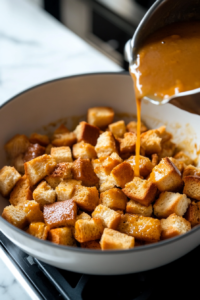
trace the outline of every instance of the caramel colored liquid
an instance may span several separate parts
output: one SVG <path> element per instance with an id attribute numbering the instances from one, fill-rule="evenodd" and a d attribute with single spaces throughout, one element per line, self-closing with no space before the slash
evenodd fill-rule
<path id="1" fill-rule="evenodd" d="M 140 135 L 141 119 L 141 100 L 140 98 L 136 98 L 137 112 L 137 133 L 136 150 L 135 166 L 134 169 L 134 176 L 135 176 L 139 177 L 140 175 L 139 165 L 140 153 Z"/>

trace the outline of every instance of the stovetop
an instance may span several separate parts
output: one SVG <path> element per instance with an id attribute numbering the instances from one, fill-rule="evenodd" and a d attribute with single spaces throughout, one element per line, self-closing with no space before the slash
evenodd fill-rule
<path id="1" fill-rule="evenodd" d="M 16 276 L 20 276 L 22 285 L 27 290 L 32 299 L 51 300 L 57 299 L 64 300 L 64 299 L 71 300 L 110 300 L 114 299 L 129 300 L 159 300 L 168 299 L 172 300 L 185 299 L 199 299 L 199 277 L 198 272 L 200 265 L 199 252 L 200 254 L 200 246 L 195 249 L 191 252 L 183 257 L 165 266 L 152 270 L 144 272 L 126 275 L 110 276 L 104 276 L 88 275 L 71 272 L 56 268 L 46 264 L 28 255 L 22 251 L 16 246 L 0 232 L 0 254 L 4 256 L 10 267 L 17 269 Z"/>

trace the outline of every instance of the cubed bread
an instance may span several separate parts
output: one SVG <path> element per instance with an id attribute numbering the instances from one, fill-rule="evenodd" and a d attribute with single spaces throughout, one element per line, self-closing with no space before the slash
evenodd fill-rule
<path id="1" fill-rule="evenodd" d="M 134 215 L 126 214 L 121 216 L 121 220 L 118 226 L 117 230 L 128 235 L 132 236 L 137 239 L 140 240 L 150 242 L 155 242 L 160 240 L 161 230 L 161 225 L 159 220 L 150 217 L 146 217 L 138 215 Z"/>
<path id="2" fill-rule="evenodd" d="M 192 176 L 197 175 L 195 176 L 200 176 L 200 168 L 194 167 L 193 165 L 189 165 L 185 167 L 183 174 L 183 178 L 187 176 L 191 176 L 192 174 Z M 179 162 L 183 163 L 181 161 L 177 161 Z"/>
<path id="3" fill-rule="evenodd" d="M 149 180 L 145 180 L 138 177 L 135 177 L 132 181 L 126 184 L 124 189 L 122 190 L 127 197 L 143 205 L 148 207 L 155 199 L 157 188 L 155 184 Z"/>
<path id="4" fill-rule="evenodd" d="M 119 143 L 120 153 L 125 154 L 123 153 L 127 154 L 126 153 L 130 154 L 135 152 L 135 151 L 137 136 L 136 134 L 131 132 L 128 132 L 124 134 L 124 138 L 120 139 L 118 139 Z"/>
<path id="5" fill-rule="evenodd" d="M 183 183 L 180 172 L 178 169 L 169 158 L 163 158 L 158 165 L 154 167 L 150 176 L 151 181 L 156 184 L 157 188 L 162 192 L 163 191 L 177 191 L 182 188 Z"/>
<path id="6" fill-rule="evenodd" d="M 190 222 L 192 227 L 193 227 L 200 224 L 200 202 L 196 202 L 196 204 L 193 200 L 193 202 L 191 202 L 189 206 L 185 215 L 185 219 L 189 221 Z"/>
<path id="7" fill-rule="evenodd" d="M 103 132 L 99 137 L 97 141 L 97 143 L 95 147 L 95 151 L 96 151 L 98 157 L 108 156 L 112 154 L 112 153 L 117 151 L 115 141 L 113 136 L 111 132 L 107 131 L 105 132 Z"/>
<path id="8" fill-rule="evenodd" d="M 156 154 L 152 154 L 152 156 L 151 154 L 152 164 L 154 168 L 159 162 L 158 154 L 154 153 Z"/>
<path id="9" fill-rule="evenodd" d="M 114 116 L 114 112 L 112 108 L 108 107 L 94 107 L 89 109 L 88 108 L 87 118 L 87 122 L 92 125 L 101 128 L 105 128 L 110 124 L 113 122 Z"/>
<path id="10" fill-rule="evenodd" d="M 24 154 L 20 154 L 15 158 L 13 160 L 13 165 L 17 171 L 21 174 L 24 174 L 25 170 L 24 169 Z"/>
<path id="11" fill-rule="evenodd" d="M 78 143 L 79 142 L 83 141 L 92 145 L 95 146 L 97 142 L 97 140 L 100 134 L 100 130 L 98 127 L 91 125 L 86 122 L 80 122 L 80 123 L 76 128 L 74 132 L 76 135 Z"/>
<path id="12" fill-rule="evenodd" d="M 163 143 L 170 140 L 171 138 L 172 140 L 172 134 L 166 131 L 166 126 L 162 126 L 156 129 L 159 131 L 160 135 L 160 136 L 162 139 L 162 141 Z"/>
<path id="13" fill-rule="evenodd" d="M 158 155 L 160 160 L 161 159 L 165 157 L 172 157 L 174 155 L 175 147 L 176 145 L 172 142 L 169 140 L 170 141 L 163 142 L 161 143 L 162 149 L 159 153 Z"/>
<path id="14" fill-rule="evenodd" d="M 27 178 L 25 174 L 24 176 L 19 179 L 11 193 L 10 196 L 9 202 L 14 206 L 16 206 L 20 204 L 21 203 L 25 202 L 27 200 L 32 200 L 33 198 L 32 194 L 32 190 L 31 190 L 28 178 Z"/>
<path id="15" fill-rule="evenodd" d="M 131 132 L 137 134 L 137 122 L 133 121 L 132 121 L 128 123 L 126 127 L 128 132 Z M 145 123 L 141 122 L 140 131 L 140 133 L 142 133 L 148 130 L 148 128 L 143 124 Z"/>
<path id="16" fill-rule="evenodd" d="M 88 214 L 84 212 L 83 212 L 79 215 L 77 215 L 76 220 L 76 221 L 81 219 L 82 220 L 90 220 L 91 218 L 92 217 Z"/>
<path id="17" fill-rule="evenodd" d="M 37 143 L 43 146 L 47 146 L 50 142 L 49 137 L 46 135 L 44 135 L 36 133 L 32 133 L 29 139 L 30 143 L 34 144 Z"/>
<path id="18" fill-rule="evenodd" d="M 176 166 L 181 173 L 182 173 L 185 167 L 185 166 L 184 162 L 183 162 L 179 160 L 174 159 L 176 158 L 170 157 L 169 156 L 170 161 Z"/>
<path id="19" fill-rule="evenodd" d="M 111 175 L 110 174 L 114 167 L 115 167 L 121 163 L 123 162 L 123 161 L 119 155 L 115 152 L 113 152 L 110 156 L 106 157 L 105 158 L 102 162 L 102 166 L 104 170 L 107 175 Z"/>
<path id="20" fill-rule="evenodd" d="M 40 239 L 46 240 L 48 235 L 49 230 L 49 226 L 46 226 L 45 223 L 41 222 L 32 222 L 29 226 L 29 227 L 26 232 Z"/>
<path id="21" fill-rule="evenodd" d="M 65 162 L 72 162 L 72 155 L 70 147 L 65 146 L 67 147 L 62 146 L 64 147 L 52 147 L 51 150 L 51 155 L 55 160 L 57 164 Z"/>
<path id="22" fill-rule="evenodd" d="M 96 250 L 101 250 L 101 247 L 99 241 L 97 241 L 93 240 L 95 241 L 90 241 L 82 243 L 81 244 L 81 248 Z"/>
<path id="23" fill-rule="evenodd" d="M 74 226 L 76 219 L 77 211 L 77 207 L 76 203 L 72 200 L 65 200 L 67 201 L 57 202 L 44 206 L 44 211 L 43 211 L 45 223 L 50 226 L 50 228 L 62 227 L 69 226 Z"/>
<path id="24" fill-rule="evenodd" d="M 99 203 L 99 198 L 98 189 L 97 191 L 96 187 L 85 187 L 80 185 L 76 185 L 73 197 L 74 201 L 77 203 L 78 207 L 89 212 L 93 211 Z"/>
<path id="25" fill-rule="evenodd" d="M 75 226 L 75 239 L 79 242 L 81 243 L 90 241 L 94 240 L 98 240 L 100 239 L 104 229 L 104 227 L 101 219 L 96 219 L 92 218 L 91 220 L 80 220 L 76 221 Z"/>
<path id="26" fill-rule="evenodd" d="M 115 137 L 122 138 L 123 138 L 124 134 L 125 134 L 126 130 L 125 122 L 122 120 L 121 119 L 120 121 L 113 123 L 108 126 L 109 129 Z"/>
<path id="27" fill-rule="evenodd" d="M 70 147 L 74 144 L 75 144 L 77 140 L 76 137 L 75 133 L 73 132 L 65 132 L 67 133 L 54 134 L 52 142 L 52 145 L 58 147 L 64 146 L 68 146 Z"/>
<path id="28" fill-rule="evenodd" d="M 186 176 L 183 178 L 184 182 L 184 186 L 183 193 L 187 195 L 189 197 L 198 200 L 200 200 L 200 176 L 194 175 L 195 176 L 189 175 L 191 176 Z"/>
<path id="29" fill-rule="evenodd" d="M 154 215 L 159 218 L 166 218 L 170 215 L 174 213 L 177 215 L 182 216 L 184 215 L 191 201 L 190 200 L 185 194 L 174 193 L 170 192 L 162 192 L 159 196 L 159 197 L 156 201 L 153 207 L 154 209 Z"/>
<path id="30" fill-rule="evenodd" d="M 100 185 L 99 190 L 100 194 L 102 192 L 104 192 L 108 190 L 113 189 L 115 187 L 115 183 L 113 182 L 113 178 L 110 176 L 108 176 L 106 181 Z"/>
<path id="31" fill-rule="evenodd" d="M 72 232 L 72 228 L 68 227 L 61 227 L 63 228 L 59 228 L 51 229 L 48 234 L 48 240 L 54 243 L 67 246 L 76 246 L 76 242 L 73 236 Z"/>
<path id="32" fill-rule="evenodd" d="M 5 148 L 7 154 L 10 158 L 14 158 L 21 154 L 24 154 L 26 151 L 29 145 L 29 141 L 27 137 L 25 135 L 21 135 L 17 134 L 10 140 L 6 143 Z"/>
<path id="33" fill-rule="evenodd" d="M 153 168 L 153 164 L 152 163 L 148 157 L 142 156 L 140 154 L 139 163 L 139 167 L 140 175 L 145 178 L 150 174 Z M 136 157 L 134 156 L 129 157 L 126 161 L 127 162 L 132 166 L 132 167 L 134 171 L 135 163 L 135 159 Z"/>
<path id="34" fill-rule="evenodd" d="M 45 205 L 54 203 L 56 200 L 56 194 L 55 190 L 51 188 L 51 187 L 46 181 L 42 181 L 36 188 L 33 192 L 33 198 L 38 204 L 39 202 L 41 209 Z"/>
<path id="35" fill-rule="evenodd" d="M 35 144 L 29 144 L 28 148 L 24 155 L 23 160 L 24 158 L 24 163 L 36 158 L 37 157 L 41 156 L 41 155 L 45 154 L 46 149 L 44 148 L 46 147 L 41 146 L 41 145 L 37 143 Z"/>
<path id="36" fill-rule="evenodd" d="M 48 154 L 48 156 L 51 152 L 51 148 L 54 146 L 52 144 L 48 144 L 45 150 L 45 154 Z"/>
<path id="37" fill-rule="evenodd" d="M 116 210 L 122 210 L 122 211 L 126 209 L 127 199 L 126 195 L 119 189 L 117 188 L 113 188 L 111 189 L 101 193 L 100 196 L 100 202 L 105 206 L 106 206 L 111 209 Z"/>
<path id="38" fill-rule="evenodd" d="M 103 226 L 108 228 L 115 229 L 116 229 L 121 219 L 121 215 L 115 211 L 101 204 L 97 206 L 93 212 L 92 215 L 93 218 L 98 218 L 102 220 Z"/>
<path id="39" fill-rule="evenodd" d="M 43 222 L 44 220 L 42 211 L 40 210 L 40 206 L 36 201 L 32 200 L 33 201 L 28 200 L 19 204 L 18 207 L 24 211 L 25 213 L 29 224 L 33 222 Z"/>
<path id="40" fill-rule="evenodd" d="M 97 156 L 94 146 L 88 143 L 86 143 L 83 141 L 82 141 L 78 143 L 73 145 L 72 152 L 73 156 L 76 160 L 78 158 L 87 159 L 95 159 Z"/>
<path id="41" fill-rule="evenodd" d="M 4 166 L 0 171 L 0 192 L 3 196 L 7 196 L 13 188 L 18 181 L 20 180 L 21 176 L 14 167 L 6 166 Z"/>
<path id="42" fill-rule="evenodd" d="M 28 225 L 28 221 L 26 215 L 26 213 L 21 209 L 17 206 L 10 205 L 10 206 L 5 207 L 2 214 L 2 217 L 10 223 L 15 226 L 21 229 L 23 229 Z"/>
<path id="43" fill-rule="evenodd" d="M 130 214 L 136 214 L 141 215 L 146 217 L 150 217 L 151 216 L 153 211 L 152 206 L 152 204 L 148 205 L 150 206 L 145 206 L 141 204 L 140 203 L 133 200 L 130 200 L 127 204 L 126 208 L 126 212 Z"/>
<path id="44" fill-rule="evenodd" d="M 111 171 L 111 175 L 114 181 L 116 186 L 123 188 L 125 187 L 125 184 L 133 180 L 134 174 L 134 172 L 132 168 L 129 163 L 125 162 L 122 162 L 122 163 L 118 165 Z"/>
<path id="45" fill-rule="evenodd" d="M 69 133 L 69 131 L 65 125 L 63 124 L 62 124 L 54 131 L 54 135 L 58 134 Z"/>
<path id="46" fill-rule="evenodd" d="M 81 181 L 74 180 L 72 179 L 68 179 L 70 180 L 65 180 L 61 181 L 59 185 L 55 189 L 57 197 L 57 201 L 62 201 L 72 199 L 73 195 L 74 197 L 75 190 L 75 186 L 77 185 L 81 185 Z"/>
<path id="47" fill-rule="evenodd" d="M 187 232 L 191 229 L 191 224 L 187 220 L 180 216 L 178 216 L 174 213 L 167 218 L 168 219 L 163 219 L 159 222 L 161 222 L 161 228 L 162 232 L 161 233 L 161 237 L 162 239 L 166 239 L 170 238 L 183 234 Z"/>
<path id="48" fill-rule="evenodd" d="M 148 130 L 148 131 L 141 134 L 141 146 L 145 151 L 146 155 L 150 155 L 155 153 L 159 153 L 162 149 L 161 142 L 162 140 L 160 132 L 157 130 Z"/>
<path id="49" fill-rule="evenodd" d="M 174 157 L 176 159 L 181 161 L 185 163 L 185 165 L 192 165 L 194 163 L 192 159 L 182 151 L 181 151 L 177 153 L 176 154 Z"/>
<path id="50" fill-rule="evenodd" d="M 79 158 L 77 160 L 73 162 L 72 170 L 73 176 L 73 178 L 77 180 L 81 180 L 83 185 L 87 186 L 91 186 L 98 185 L 99 181 L 99 179 L 95 173 L 93 168 L 92 164 L 89 159 L 85 159 Z"/>
<path id="51" fill-rule="evenodd" d="M 134 247 L 135 241 L 134 237 L 130 236 L 126 235 L 128 234 L 121 233 L 115 230 L 111 229 L 105 228 L 102 236 L 100 242 L 102 250 L 109 250 L 126 249 L 130 249 Z"/>
<path id="52" fill-rule="evenodd" d="M 54 170 L 56 166 L 56 161 L 49 155 L 45 154 L 43 155 L 38 157 L 32 160 L 25 163 L 24 165 L 25 169 L 25 173 L 27 177 L 29 180 L 31 186 L 35 185 L 37 183 L 42 180 L 45 176 L 49 175 Z"/>
<path id="53" fill-rule="evenodd" d="M 45 179 L 52 188 L 54 189 L 64 180 L 70 179 L 73 177 L 72 172 L 72 163 L 60 163 L 56 165 L 56 167 L 52 173 L 46 177 L 45 178 Z"/>

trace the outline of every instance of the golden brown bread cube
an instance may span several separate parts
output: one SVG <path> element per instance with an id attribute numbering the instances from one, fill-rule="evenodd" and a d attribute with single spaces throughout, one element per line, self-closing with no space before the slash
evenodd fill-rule
<path id="1" fill-rule="evenodd" d="M 76 136 L 74 132 L 68 132 L 64 133 L 54 134 L 53 140 L 52 141 L 52 145 L 58 147 L 64 146 L 68 146 L 70 147 L 74 144 L 75 144 L 77 140 Z"/>
<path id="2" fill-rule="evenodd" d="M 68 227 L 61 227 L 63 228 L 59 228 L 51 229 L 48 233 L 48 240 L 54 243 L 62 245 L 71 246 L 76 246 L 76 242 L 73 236 L 72 232 L 72 228 Z"/>
<path id="3" fill-rule="evenodd" d="M 19 208 L 23 210 L 26 214 L 27 219 L 29 224 L 33 222 L 43 222 L 44 220 L 42 211 L 40 210 L 40 206 L 36 201 L 32 200 L 33 201 L 28 200 L 24 202 L 23 202 L 18 205 Z"/>
<path id="4" fill-rule="evenodd" d="M 173 213 L 177 214 L 175 215 L 183 216 L 187 210 L 188 207 L 191 201 L 190 200 L 185 194 L 174 193 L 170 192 L 162 192 L 159 196 L 159 197 L 156 201 L 153 207 L 155 216 L 159 218 L 166 218 Z"/>
<path id="5" fill-rule="evenodd" d="M 75 132 L 77 139 L 78 142 L 85 141 L 83 142 L 88 143 L 94 146 L 96 145 L 98 137 L 99 137 L 100 133 L 100 129 L 97 127 L 89 124 L 85 122 L 80 122 L 80 123 L 76 128 L 74 132 Z"/>
<path id="6" fill-rule="evenodd" d="M 185 165 L 192 165 L 194 163 L 192 159 L 182 151 L 181 151 L 177 153 L 176 154 L 174 157 L 176 159 L 181 161 L 185 163 Z"/>
<path id="7" fill-rule="evenodd" d="M 51 187 L 46 181 L 42 181 L 36 188 L 33 192 L 33 199 L 38 203 L 42 209 L 44 205 L 51 204 L 55 202 L 56 200 L 56 194 L 55 190 L 51 188 Z"/>
<path id="8" fill-rule="evenodd" d="M 64 147 L 52 147 L 51 150 L 51 155 L 55 160 L 57 164 L 65 162 L 72 162 L 72 155 L 70 147 L 64 146 L 66 147 L 62 146 Z"/>
<path id="9" fill-rule="evenodd" d="M 12 163 L 15 168 L 20 174 L 24 174 L 25 170 L 24 169 L 24 154 L 21 154 L 19 155 L 15 158 L 14 159 L 12 162 Z"/>
<path id="10" fill-rule="evenodd" d="M 81 181 L 73 180 L 74 179 L 70 179 L 68 180 L 64 180 L 60 182 L 60 183 L 56 188 L 57 201 L 62 201 L 72 199 L 73 195 L 74 197 L 75 189 L 76 185 L 81 185 Z"/>
<path id="11" fill-rule="evenodd" d="M 95 173 L 93 168 L 92 164 L 89 159 L 83 159 L 79 158 L 75 161 L 74 162 L 72 168 L 73 178 L 77 180 L 81 180 L 83 185 L 87 186 L 91 186 L 98 185 L 99 181 L 99 179 Z"/>
<path id="12" fill-rule="evenodd" d="M 152 157 L 152 164 L 154 168 L 159 162 L 159 159 L 157 154 L 155 153 L 156 154 L 152 154 L 151 159 Z"/>
<path id="13" fill-rule="evenodd" d="M 137 122 L 133 121 L 132 121 L 128 123 L 126 129 L 127 127 L 127 131 L 130 132 L 137 134 Z M 145 126 L 143 122 L 141 122 L 140 131 L 140 133 L 142 133 L 148 130 L 149 129 Z"/>
<path id="14" fill-rule="evenodd" d="M 29 139 L 30 143 L 35 144 L 37 143 L 43 146 L 47 146 L 50 142 L 49 137 L 46 135 L 44 135 L 36 133 L 32 133 Z"/>
<path id="15" fill-rule="evenodd" d="M 54 189 L 64 180 L 70 179 L 73 177 L 72 172 L 72 163 L 60 163 L 56 165 L 56 167 L 52 173 L 46 177 L 45 178 L 45 179 L 52 188 Z"/>
<path id="16" fill-rule="evenodd" d="M 110 124 L 113 122 L 114 116 L 114 112 L 112 108 L 108 107 L 94 107 L 89 109 L 88 108 L 87 118 L 87 122 L 92 125 L 101 128 L 105 128 Z"/>
<path id="17" fill-rule="evenodd" d="M 92 215 L 93 218 L 98 218 L 102 220 L 103 226 L 108 228 L 115 229 L 116 229 L 121 219 L 121 215 L 115 211 L 101 204 L 97 206 L 93 212 Z"/>
<path id="18" fill-rule="evenodd" d="M 161 228 L 162 232 L 161 233 L 161 237 L 162 239 L 166 239 L 170 238 L 183 234 L 187 232 L 191 229 L 191 224 L 187 220 L 180 216 L 178 216 L 174 213 L 167 218 L 168 219 L 163 219 L 159 222 L 161 222 Z"/>
<path id="19" fill-rule="evenodd" d="M 102 157 L 103 161 L 102 159 L 102 166 L 104 170 L 107 175 L 111 175 L 110 174 L 114 167 L 115 167 L 121 163 L 123 162 L 123 161 L 117 153 L 113 152 L 110 156 L 103 158 L 105 157 Z M 101 161 L 101 158 L 100 159 Z"/>
<path id="20" fill-rule="evenodd" d="M 95 159 L 97 156 L 94 146 L 88 143 L 86 143 L 83 141 L 82 141 L 78 143 L 73 145 L 72 152 L 73 156 L 76 160 L 78 158 L 87 159 Z"/>
<path id="21" fill-rule="evenodd" d="M 146 217 L 150 217 L 152 215 L 153 209 L 151 203 L 149 206 L 145 206 L 141 204 L 140 203 L 133 200 L 130 200 L 127 204 L 126 208 L 126 212 L 130 214 L 136 214 L 141 215 Z"/>
<path id="22" fill-rule="evenodd" d="M 109 125 L 108 127 L 109 129 L 115 137 L 122 138 L 123 138 L 124 134 L 125 134 L 126 130 L 125 122 L 122 120 L 117 122 L 116 122 Z"/>
<path id="23" fill-rule="evenodd" d="M 21 229 L 23 229 L 28 225 L 28 221 L 26 215 L 26 213 L 21 209 L 17 206 L 13 206 L 11 205 L 6 207 L 5 207 L 2 214 L 2 217 L 10 223 L 15 226 Z"/>
<path id="24" fill-rule="evenodd" d="M 105 206 L 106 206 L 111 209 L 116 210 L 124 210 L 126 209 L 127 199 L 126 195 L 119 189 L 117 188 L 113 188 L 100 194 L 100 202 Z"/>
<path id="25" fill-rule="evenodd" d="M 141 146 L 145 151 L 146 155 L 150 155 L 155 153 L 159 153 L 162 149 L 161 142 L 162 140 L 160 132 L 157 130 L 149 130 L 146 132 L 142 133 L 140 138 L 141 140 Z"/>
<path id="26" fill-rule="evenodd" d="M 20 180 L 21 176 L 14 167 L 6 166 L 4 166 L 0 171 L 0 192 L 3 196 L 7 196 L 13 188 L 18 181 Z"/>
<path id="27" fill-rule="evenodd" d="M 138 177 L 135 177 L 132 181 L 126 184 L 124 189 L 122 190 L 127 197 L 145 206 L 149 206 L 154 200 L 156 196 L 157 188 L 155 184 L 149 180 L 145 180 Z"/>
<path id="28" fill-rule="evenodd" d="M 38 157 L 32 160 L 25 163 L 24 165 L 25 169 L 25 173 L 27 177 L 29 180 L 31 186 L 35 185 L 37 183 L 42 180 L 45 176 L 49 175 L 55 168 L 56 166 L 56 161 L 49 155 L 45 154 L 43 155 Z"/>
<path id="29" fill-rule="evenodd" d="M 195 176 L 189 175 L 191 176 L 186 176 L 183 178 L 184 182 L 184 186 L 183 193 L 187 195 L 189 197 L 198 200 L 200 200 L 200 176 L 194 175 Z"/>
<path id="30" fill-rule="evenodd" d="M 185 167 L 185 166 L 184 162 L 174 159 L 176 158 L 170 157 L 169 156 L 170 161 L 176 166 L 181 173 L 182 173 Z"/>
<path id="31" fill-rule="evenodd" d="M 10 158 L 14 158 L 18 156 L 20 154 L 24 154 L 26 151 L 29 145 L 29 141 L 27 137 L 25 135 L 21 135 L 17 134 L 10 140 L 6 143 L 5 148 L 6 152 Z"/>
<path id="32" fill-rule="evenodd" d="M 77 207 L 76 203 L 72 200 L 65 200 L 67 201 L 58 202 L 52 203 L 54 204 L 46 205 L 44 207 L 44 211 L 43 211 L 45 223 L 50 226 L 50 228 L 70 226 L 74 226 L 76 219 L 77 211 Z"/>
<path id="33" fill-rule="evenodd" d="M 30 184 L 28 179 L 25 174 L 24 176 L 20 178 L 12 191 L 10 195 L 10 197 L 9 202 L 14 206 L 16 206 L 20 204 L 21 203 L 25 202 L 27 200 L 31 200 L 33 199 L 32 194 L 32 189 L 31 191 Z"/>
<path id="34" fill-rule="evenodd" d="M 81 209 L 90 212 L 94 210 L 99 203 L 99 198 L 98 189 L 97 191 L 96 187 L 85 187 L 80 185 L 76 185 L 73 197 L 74 200 Z"/>
<path id="35" fill-rule="evenodd" d="M 159 155 L 158 153 L 159 159 L 161 159 L 165 157 L 172 157 L 174 153 L 176 145 L 172 142 L 169 140 L 170 141 L 163 142 L 161 143 L 162 149 L 159 153 Z"/>
<path id="36" fill-rule="evenodd" d="M 187 176 L 193 175 L 200 176 L 200 168 L 194 167 L 193 165 L 189 165 L 185 167 L 183 174 L 183 178 Z"/>
<path id="37" fill-rule="evenodd" d="M 40 222 L 32 222 L 29 226 L 29 227 L 26 232 L 40 239 L 46 240 L 48 235 L 49 229 L 49 227 L 44 224 L 46 223 Z"/>
<path id="38" fill-rule="evenodd" d="M 100 239 L 104 229 L 101 219 L 97 219 L 93 218 L 90 220 L 80 220 L 76 221 L 75 226 L 75 239 L 79 242 L 81 243 L 90 241 L 94 240 L 98 240 Z"/>
<path id="39" fill-rule="evenodd" d="M 195 204 L 194 200 L 189 206 L 187 211 L 185 215 L 185 219 L 190 222 L 192 227 L 193 227 L 200 224 L 200 202 L 196 202 Z"/>
<path id="40" fill-rule="evenodd" d="M 125 162 L 122 162 L 122 163 L 118 165 L 111 171 L 111 175 L 114 181 L 116 186 L 123 188 L 125 187 L 125 184 L 131 181 L 133 181 L 132 180 L 134 176 L 134 172 L 132 168 L 129 163 Z"/>
<path id="41" fill-rule="evenodd" d="M 137 239 L 140 240 L 150 242 L 155 242 L 160 240 L 161 230 L 161 225 L 159 220 L 150 217 L 146 217 L 137 215 L 124 214 L 126 215 L 121 216 L 121 220 L 118 226 L 117 230 L 128 235 L 132 236 Z"/>
<path id="42" fill-rule="evenodd" d="M 91 218 L 92 217 L 88 214 L 84 212 L 81 213 L 81 214 L 76 217 L 76 221 L 80 219 L 83 220 L 90 220 Z"/>
<path id="43" fill-rule="evenodd" d="M 62 124 L 54 131 L 54 135 L 58 134 L 69 133 L 69 131 L 65 125 L 63 124 Z"/>
<path id="44" fill-rule="evenodd" d="M 130 249 L 134 247 L 135 241 L 134 237 L 126 235 L 126 234 L 118 232 L 118 231 L 111 229 L 105 228 L 102 236 L 100 242 L 102 250 L 109 250 L 126 249 Z"/>
<path id="45" fill-rule="evenodd" d="M 111 132 L 107 131 L 105 132 L 103 132 L 99 137 L 97 141 L 97 143 L 95 147 L 95 151 L 96 151 L 98 157 L 108 156 L 112 154 L 113 152 L 117 152 L 116 144 L 113 136 Z"/>
<path id="46" fill-rule="evenodd" d="M 124 154 L 128 153 L 130 157 L 130 154 L 135 152 L 136 142 L 137 138 L 136 134 L 131 132 L 128 132 L 124 134 L 124 138 L 122 139 L 118 139 L 119 143 L 120 153 Z"/>
<path id="47" fill-rule="evenodd" d="M 183 183 L 180 172 L 178 169 L 169 158 L 163 158 L 158 165 L 154 167 L 150 176 L 151 181 L 156 184 L 157 188 L 161 191 L 176 191 L 180 189 L 182 187 Z"/>
<path id="48" fill-rule="evenodd" d="M 81 244 L 81 248 L 96 250 L 101 250 L 101 247 L 99 241 L 97 241 L 93 240 L 95 241 L 90 241 L 82 243 Z"/>
<path id="49" fill-rule="evenodd" d="M 172 140 L 172 134 L 166 131 L 166 126 L 162 126 L 156 129 L 159 131 L 160 135 L 161 139 L 162 137 L 162 142 L 166 142 L 170 140 L 171 138 Z"/>
<path id="50" fill-rule="evenodd" d="M 44 154 L 45 154 L 45 147 L 42 146 L 36 143 L 37 144 L 29 144 L 29 145 L 26 152 L 25 153 L 23 158 L 24 162 L 24 163 L 29 161 L 35 158 Z"/>
<path id="51" fill-rule="evenodd" d="M 140 175 L 145 178 L 150 174 L 153 168 L 153 164 L 152 163 L 148 157 L 145 157 L 140 155 L 139 162 L 139 167 Z M 128 162 L 132 167 L 134 171 L 135 163 L 135 156 L 132 156 L 130 157 L 125 161 Z"/>

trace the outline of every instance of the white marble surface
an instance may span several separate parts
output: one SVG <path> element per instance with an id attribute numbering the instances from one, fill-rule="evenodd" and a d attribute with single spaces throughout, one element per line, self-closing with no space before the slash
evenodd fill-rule
<path id="1" fill-rule="evenodd" d="M 0 105 L 18 93 L 30 87 L 45 81 L 64 76 L 83 73 L 111 71 L 119 71 L 122 69 L 83 41 L 42 10 L 31 3 L 31 0 L 1 0 L 0 3 Z M 16 280 L 0 258 L 0 300 L 9 300 L 16 299 L 25 300 L 30 298 Z"/>

